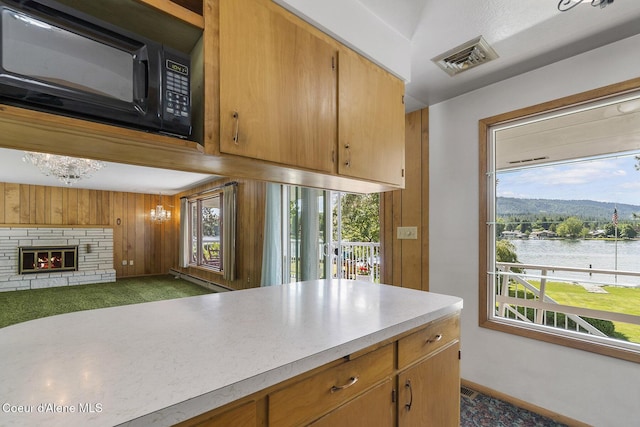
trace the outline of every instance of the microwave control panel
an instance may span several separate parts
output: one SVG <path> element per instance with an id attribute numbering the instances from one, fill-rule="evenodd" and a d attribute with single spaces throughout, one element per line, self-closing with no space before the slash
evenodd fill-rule
<path id="1" fill-rule="evenodd" d="M 165 88 L 163 108 L 165 117 L 169 118 L 172 116 L 177 119 L 186 123 L 190 123 L 190 94 L 189 67 L 182 63 L 169 59 L 165 59 Z"/>

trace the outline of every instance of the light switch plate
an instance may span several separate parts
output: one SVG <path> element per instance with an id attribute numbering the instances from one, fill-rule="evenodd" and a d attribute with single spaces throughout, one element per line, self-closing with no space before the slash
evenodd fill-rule
<path id="1" fill-rule="evenodd" d="M 418 238 L 417 227 L 413 226 L 408 226 L 406 227 L 397 227 L 397 239 L 416 239 Z"/>

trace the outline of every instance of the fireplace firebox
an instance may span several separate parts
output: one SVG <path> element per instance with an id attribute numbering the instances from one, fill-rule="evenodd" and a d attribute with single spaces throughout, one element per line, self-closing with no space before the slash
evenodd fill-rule
<path id="1" fill-rule="evenodd" d="M 38 273 L 60 271 L 77 271 L 78 268 L 77 261 L 78 246 L 61 246 L 59 247 L 19 247 L 19 274 Z"/>

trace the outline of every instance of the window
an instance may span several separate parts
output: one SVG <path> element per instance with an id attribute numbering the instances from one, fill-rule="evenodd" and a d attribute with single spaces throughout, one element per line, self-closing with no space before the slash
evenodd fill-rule
<path id="1" fill-rule="evenodd" d="M 180 268 L 198 267 L 222 273 L 222 279 L 228 282 L 236 281 L 236 241 L 238 193 L 239 182 L 231 181 L 218 186 L 209 188 L 199 193 L 180 198 L 180 219 L 179 242 L 178 264 Z"/>
<path id="2" fill-rule="evenodd" d="M 480 326 L 635 361 L 640 361 L 640 215 L 640 131 L 640 93 L 631 91 L 633 84 L 623 83 L 609 87 L 480 121 L 481 148 L 480 171 Z"/>
<path id="3" fill-rule="evenodd" d="M 190 247 L 191 260 L 190 264 L 205 267 L 217 271 L 222 271 L 223 252 L 222 245 L 222 203 L 223 195 L 220 191 L 212 194 L 193 199 L 188 202 L 189 207 Z"/>

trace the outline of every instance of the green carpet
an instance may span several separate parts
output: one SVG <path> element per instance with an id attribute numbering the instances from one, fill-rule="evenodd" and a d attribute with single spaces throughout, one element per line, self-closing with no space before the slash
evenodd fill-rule
<path id="1" fill-rule="evenodd" d="M 71 312 L 161 300 L 172 299 L 212 293 L 212 291 L 182 279 L 178 279 L 168 275 L 119 279 L 113 283 L 94 284 L 27 290 L 0 292 L 0 328 L 33 319 Z"/>

